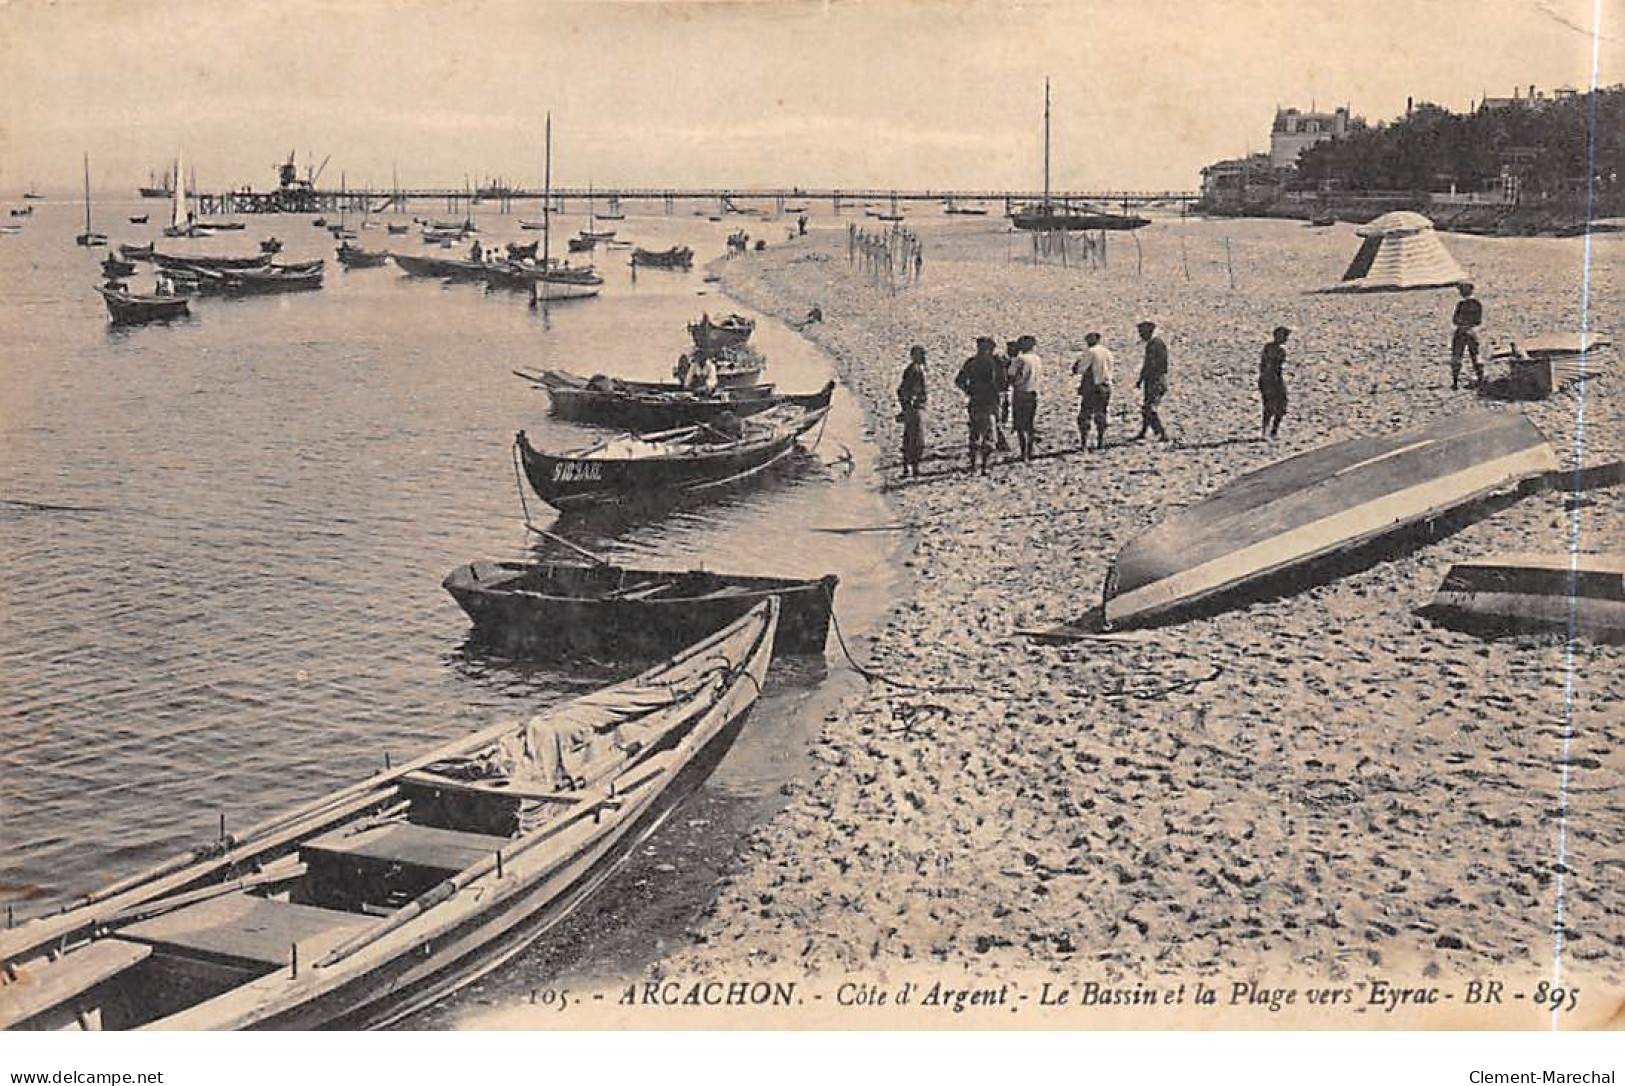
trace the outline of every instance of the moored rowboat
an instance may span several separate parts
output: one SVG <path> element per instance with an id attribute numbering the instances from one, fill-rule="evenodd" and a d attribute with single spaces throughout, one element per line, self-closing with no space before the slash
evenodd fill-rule
<path id="1" fill-rule="evenodd" d="M 119 290 L 98 286 L 96 290 L 102 297 L 113 324 L 135 324 L 166 320 L 187 315 L 189 311 L 188 302 L 184 297 L 156 295 L 138 295 Z"/>
<path id="2" fill-rule="evenodd" d="M 1542 434 L 1519 413 L 1469 412 L 1418 430 L 1340 442 L 1283 460 L 1248 474 L 1128 542 L 1111 566 L 1103 595 L 1106 625 L 1144 623 L 1218 594 L 1347 549 L 1448 512 L 1522 480 L 1557 469 L 1556 455 Z"/>
<path id="3" fill-rule="evenodd" d="M 362 1028 L 388 1024 L 445 996 L 510 958 L 571 912 L 653 833 L 726 753 L 757 699 L 768 666 L 779 613 L 777 599 L 768 599 L 730 626 L 633 679 L 449 744 L 218 843 L 89 896 L 81 907 L 0 934 L 0 1026 L 27 1028 Z"/>
<path id="4" fill-rule="evenodd" d="M 1421 614 L 1444 625 L 1494 633 L 1567 632 L 1600 640 L 1625 641 L 1625 555 L 1513 554 L 1458 563 L 1451 568 L 1430 603 L 1419 610 Z"/>
<path id="5" fill-rule="evenodd" d="M 621 659 L 663 655 L 715 632 L 769 597 L 777 597 L 781 608 L 773 654 L 821 654 L 825 647 L 837 578 L 799 579 L 733 575 L 697 570 L 643 570 L 604 565 L 480 561 L 457 567 L 444 578 L 443 586 L 474 622 L 479 635 L 511 655 Z"/>
<path id="6" fill-rule="evenodd" d="M 588 379 L 561 370 L 548 370 L 536 375 L 520 374 L 548 393 L 553 414 L 559 418 L 639 432 L 658 431 L 708 422 L 729 411 L 742 418 L 786 404 L 812 410 L 828 408 L 834 388 L 833 380 L 817 393 L 796 395 L 775 394 L 772 384 L 720 389 L 713 397 L 667 385 L 642 382 L 626 382 L 600 376 Z"/>

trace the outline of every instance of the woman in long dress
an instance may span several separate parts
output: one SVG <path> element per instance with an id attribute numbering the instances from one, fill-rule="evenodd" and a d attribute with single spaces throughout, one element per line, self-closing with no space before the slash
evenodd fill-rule
<path id="1" fill-rule="evenodd" d="M 903 424 L 902 451 L 905 478 L 912 473 L 915 477 L 919 477 L 919 464 L 924 452 L 924 411 L 927 399 L 926 379 L 924 370 L 925 352 L 923 347 L 916 345 L 910 349 L 910 362 L 903 372 L 897 393 L 901 409 L 900 420 Z"/>

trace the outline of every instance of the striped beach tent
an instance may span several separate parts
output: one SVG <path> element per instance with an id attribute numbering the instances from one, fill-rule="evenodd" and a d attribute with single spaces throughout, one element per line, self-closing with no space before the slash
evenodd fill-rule
<path id="1" fill-rule="evenodd" d="M 1429 219 L 1413 211 L 1395 211 L 1380 216 L 1355 231 L 1365 240 L 1339 283 L 1330 290 L 1340 292 L 1386 291 L 1445 287 L 1470 281 L 1469 275 L 1446 250 Z"/>

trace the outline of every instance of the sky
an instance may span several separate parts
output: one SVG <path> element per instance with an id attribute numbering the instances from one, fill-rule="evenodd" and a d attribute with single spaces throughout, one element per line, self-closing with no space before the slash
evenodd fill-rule
<path id="1" fill-rule="evenodd" d="M 1056 189 L 1194 190 L 1204 163 L 1266 148 L 1275 107 L 1347 104 L 1373 122 L 1403 114 L 1407 96 L 1461 110 L 1485 94 L 1509 95 L 1514 86 L 1590 85 L 1594 27 L 1599 27 L 1600 86 L 1620 83 L 1622 0 L 1277 0 L 1027 2 L 1023 0 L 346 0 L 0 0 L 0 80 L 7 104 L 0 125 L 0 194 L 30 186 L 77 192 L 87 151 L 98 191 L 133 186 L 183 152 L 202 189 L 274 185 L 274 165 L 294 151 L 301 166 L 328 161 L 319 184 L 387 187 L 396 168 L 403 186 L 463 186 L 465 176 L 541 184 L 544 116 L 553 112 L 555 183 L 582 186 L 820 186 L 1001 189 L 1042 187 L 1043 80 L 1053 80 L 1053 182 Z"/>

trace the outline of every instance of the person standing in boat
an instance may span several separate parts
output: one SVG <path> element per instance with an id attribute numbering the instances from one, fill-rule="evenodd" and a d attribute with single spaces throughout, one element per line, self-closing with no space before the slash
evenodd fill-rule
<path id="1" fill-rule="evenodd" d="M 1452 317 L 1453 329 L 1450 366 L 1453 391 L 1459 388 L 1460 375 L 1464 354 L 1469 355 L 1475 372 L 1475 387 L 1483 386 L 1484 372 L 1480 357 L 1480 345 L 1478 330 L 1483 321 L 1483 307 L 1481 301 L 1473 297 L 1474 286 L 1470 283 L 1460 283 L 1458 287 L 1460 297 Z"/>
<path id="2" fill-rule="evenodd" d="M 1012 425 L 1017 437 L 1021 459 L 1028 462 L 1032 459 L 1036 437 L 1035 430 L 1038 399 L 1038 386 L 1043 362 L 1036 351 L 1036 337 L 1024 334 L 1015 343 L 1016 353 L 1010 360 L 1008 373 L 1012 411 Z"/>
<path id="3" fill-rule="evenodd" d="M 673 372 L 678 387 L 687 390 L 690 386 L 693 367 L 689 355 L 685 353 L 680 355 L 678 360 L 674 367 Z"/>
<path id="4" fill-rule="evenodd" d="M 1155 433 L 1159 441 L 1168 441 L 1167 435 L 1157 409 L 1168 390 L 1169 357 L 1166 345 L 1162 338 L 1155 334 L 1156 324 L 1146 319 L 1137 325 L 1138 334 L 1145 345 L 1143 364 L 1135 385 L 1142 390 L 1141 427 L 1133 440 L 1143 440 L 1149 430 Z"/>
<path id="5" fill-rule="evenodd" d="M 919 464 L 924 452 L 924 411 L 927 400 L 927 387 L 924 367 L 926 352 L 922 346 L 916 345 L 910 348 L 910 361 L 903 372 L 897 391 L 901 412 L 899 419 L 903 424 L 902 449 L 904 478 L 913 475 L 919 478 Z"/>
<path id="6" fill-rule="evenodd" d="M 989 337 L 977 337 L 975 354 L 964 363 L 955 380 L 956 387 L 966 394 L 969 425 L 969 462 L 966 470 L 974 470 L 980 457 L 981 472 L 986 475 L 992 450 L 996 416 L 999 409 L 1001 384 L 1000 361 L 995 351 L 995 341 Z"/>
<path id="7" fill-rule="evenodd" d="M 1272 439 L 1277 435 L 1280 424 L 1286 414 L 1288 398 L 1284 375 L 1284 365 L 1286 360 L 1285 343 L 1291 331 L 1286 326 L 1277 326 L 1273 331 L 1271 341 L 1263 347 L 1259 367 L 1258 384 L 1262 402 L 1262 437 Z"/>
<path id="8" fill-rule="evenodd" d="M 1096 450 L 1103 449 L 1113 378 L 1114 354 L 1101 343 L 1101 333 L 1092 330 L 1085 337 L 1086 349 L 1073 366 L 1073 374 L 1079 377 L 1079 412 L 1077 422 L 1082 447 L 1087 451 L 1089 430 L 1092 422 L 1097 435 Z"/>
<path id="9" fill-rule="evenodd" d="M 708 354 L 698 364 L 693 379 L 693 385 L 695 390 L 708 397 L 715 396 L 718 390 L 720 378 L 718 366 L 715 357 Z"/>

